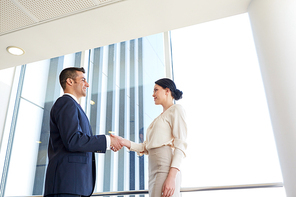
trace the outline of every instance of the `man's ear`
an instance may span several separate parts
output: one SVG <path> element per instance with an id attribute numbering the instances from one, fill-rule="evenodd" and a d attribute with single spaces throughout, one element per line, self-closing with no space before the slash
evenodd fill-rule
<path id="1" fill-rule="evenodd" d="M 74 81 L 70 78 L 68 78 L 67 77 L 66 82 L 69 86 L 72 86 L 73 82 Z"/>

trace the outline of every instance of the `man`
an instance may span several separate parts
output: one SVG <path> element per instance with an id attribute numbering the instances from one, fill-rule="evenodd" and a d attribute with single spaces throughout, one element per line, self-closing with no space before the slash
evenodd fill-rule
<path id="1" fill-rule="evenodd" d="M 89 121 L 87 117 L 78 102 L 79 99 L 86 96 L 86 90 L 89 86 L 84 76 L 84 68 L 69 67 L 63 70 L 60 75 L 60 83 L 64 91 L 64 95 L 57 99 L 50 112 L 50 135 L 48 149 L 49 164 L 48 165 L 46 175 L 44 196 L 53 197 L 72 197 L 89 196 L 93 193 L 95 182 L 95 178 L 96 174 L 95 169 L 95 161 L 94 152 L 101 153 L 105 153 L 107 148 L 111 148 L 114 152 L 122 148 L 118 140 L 113 136 L 97 135 L 93 135 Z"/>

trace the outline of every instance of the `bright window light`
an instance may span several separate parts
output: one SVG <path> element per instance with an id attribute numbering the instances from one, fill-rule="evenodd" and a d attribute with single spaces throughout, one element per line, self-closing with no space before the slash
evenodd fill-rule
<path id="1" fill-rule="evenodd" d="M 182 104 L 186 111 L 188 128 L 188 146 L 187 153 L 182 165 L 182 187 L 196 187 L 238 185 L 262 183 L 282 182 L 281 171 L 278 159 L 271 123 L 254 42 L 250 24 L 247 13 L 171 31 L 172 39 L 172 48 L 174 71 L 174 79 L 178 88 L 184 92 L 183 97 L 178 103 Z M 254 197 L 265 196 L 274 197 L 285 196 L 284 188 L 277 189 L 278 193 L 273 189 L 258 190 L 250 195 L 255 190 L 241 191 L 239 196 L 250 196 Z M 188 193 L 183 197 L 196 196 L 204 197 L 227 196 L 238 196 L 236 192 L 227 191 Z"/>

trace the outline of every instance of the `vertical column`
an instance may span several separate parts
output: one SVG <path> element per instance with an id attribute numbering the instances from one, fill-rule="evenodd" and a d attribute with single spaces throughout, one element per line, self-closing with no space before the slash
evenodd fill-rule
<path id="1" fill-rule="evenodd" d="M 166 77 L 172 79 L 173 77 L 173 72 L 172 65 L 173 65 L 171 49 L 171 41 L 170 32 L 165 32 L 163 33 L 164 43 L 164 55 L 165 65 L 165 69 Z"/>
<path id="2" fill-rule="evenodd" d="M 296 83 L 296 60 L 295 56 L 296 46 L 296 0 L 257 0 L 251 2 L 248 10 L 252 27 L 264 84 L 274 133 L 282 172 L 285 190 L 288 197 L 296 196 L 296 158 Z"/>
<path id="3" fill-rule="evenodd" d="M 136 116 L 135 111 L 136 106 L 135 97 L 136 93 L 135 86 L 136 88 L 135 69 L 135 40 L 131 40 L 130 43 L 130 139 L 131 141 L 135 141 L 135 120 Z M 135 153 L 136 152 L 130 151 L 130 185 L 129 189 L 131 190 L 135 190 Z"/>
<path id="4" fill-rule="evenodd" d="M 130 41 L 126 41 L 125 44 L 125 85 L 126 89 L 125 91 L 126 95 L 125 100 L 125 106 L 124 117 L 125 115 L 124 122 L 124 138 L 130 140 L 130 123 L 131 119 L 130 114 L 130 85 L 130 74 L 131 76 L 130 67 L 130 53 L 131 55 L 130 46 Z M 128 151 L 124 151 L 124 159 L 125 157 L 124 164 L 124 190 L 130 190 L 130 155 Z"/>
<path id="5" fill-rule="evenodd" d="M 143 79 L 143 54 L 143 49 L 142 38 L 139 38 L 138 41 L 138 97 L 139 107 L 138 116 L 139 122 L 138 120 L 139 132 L 138 134 L 139 138 L 139 143 L 143 143 L 144 141 L 144 92 L 143 88 L 144 84 Z M 140 190 L 144 190 L 145 189 L 144 168 L 144 156 L 140 156 L 142 157 L 139 157 L 139 188 Z"/>
<path id="6" fill-rule="evenodd" d="M 93 63 L 92 74 L 92 79 L 91 86 L 89 92 L 91 89 L 91 96 L 92 104 L 90 108 L 90 122 L 92 130 L 95 135 L 104 134 L 105 123 L 104 119 L 105 115 L 105 100 L 104 91 L 105 89 L 103 85 L 104 81 L 103 79 L 105 75 L 103 73 L 103 57 L 107 50 L 103 47 L 92 50 L 90 62 Z M 97 167 L 96 174 L 97 172 L 96 181 L 96 185 L 95 192 L 102 192 L 104 183 L 104 168 L 105 154 L 95 154 L 96 158 L 96 169 Z"/>
<path id="7" fill-rule="evenodd" d="M 114 85 L 115 79 L 114 80 L 115 74 L 113 73 L 117 70 L 115 70 L 114 54 L 115 46 L 113 45 L 109 45 L 108 61 L 107 82 L 107 88 L 106 113 L 106 117 L 105 121 L 106 121 L 105 135 L 109 135 L 108 131 L 114 131 L 114 108 L 115 84 Z M 104 176 L 104 191 L 111 191 L 111 185 L 113 182 L 112 177 L 113 179 L 113 171 L 112 171 L 114 163 L 113 162 L 113 152 L 109 151 L 108 150 L 105 154 Z"/>
<path id="8" fill-rule="evenodd" d="M 90 87 L 92 87 L 92 80 L 93 74 L 92 76 L 93 70 L 93 62 L 89 60 L 93 60 L 93 49 L 90 50 L 86 50 L 75 54 L 75 65 L 77 65 L 77 66 L 85 69 L 85 75 L 86 79 L 89 84 Z M 84 97 L 80 98 L 80 104 L 82 108 L 85 112 L 88 118 L 89 116 L 90 118 L 91 104 L 91 92 L 89 88 L 87 91 L 86 97 Z"/>
<path id="9" fill-rule="evenodd" d="M 92 57 L 91 62 L 93 62 L 92 78 L 91 87 L 90 87 L 92 95 L 91 94 L 91 99 L 94 103 L 94 105 L 91 105 L 90 112 L 90 122 L 92 129 L 93 133 L 97 135 L 100 133 L 100 129 L 99 125 L 100 121 L 100 115 L 101 107 L 100 109 L 101 103 L 101 96 L 102 76 L 102 57 L 103 49 L 101 48 L 97 48 L 93 50 L 92 51 L 93 55 L 91 55 Z"/>
<path id="10" fill-rule="evenodd" d="M 120 87 L 120 60 L 121 54 L 120 56 L 121 50 L 120 52 L 121 47 L 120 43 L 116 43 L 118 44 L 113 44 L 115 45 L 114 52 L 114 65 L 114 97 L 113 101 L 114 105 L 113 114 L 114 122 L 113 120 L 114 126 L 114 132 L 118 137 L 119 131 L 119 126 L 120 128 L 119 121 L 119 113 Z M 113 177 L 113 181 L 111 184 L 111 191 L 118 191 L 118 179 L 119 173 L 118 169 L 119 163 L 118 156 L 119 156 L 118 152 L 113 152 L 113 167 L 112 171 Z"/>
<path id="11" fill-rule="evenodd" d="M 134 142 L 139 143 L 139 74 L 138 76 L 139 71 L 139 67 L 138 52 L 139 54 L 138 47 L 138 39 L 135 39 L 134 42 L 134 70 L 135 82 L 135 86 L 134 91 L 135 89 L 134 100 L 134 106 L 135 104 L 134 112 L 135 116 L 134 117 Z M 135 162 L 134 166 L 135 174 L 135 181 L 134 179 L 135 185 L 135 190 L 138 190 L 139 188 L 139 158 L 135 152 Z"/>
<path id="12" fill-rule="evenodd" d="M 117 101 L 118 103 L 118 127 L 117 132 L 118 130 L 118 135 L 127 139 L 130 139 L 130 80 L 130 53 L 129 49 L 130 43 L 131 42 L 127 41 L 125 42 L 121 42 L 118 46 L 120 53 L 116 54 L 118 55 L 117 65 L 118 63 L 119 68 L 116 68 L 120 71 L 116 76 L 120 79 L 116 82 L 119 84 L 119 97 Z M 118 174 L 117 180 L 118 188 L 117 186 L 118 191 L 129 190 L 130 182 L 130 155 L 126 148 L 122 148 L 118 153 L 118 166 L 117 164 Z"/>
<path id="13" fill-rule="evenodd" d="M 125 51 L 126 53 L 125 46 L 126 46 L 125 42 L 121 42 L 123 43 L 120 43 L 120 80 L 119 84 L 120 88 L 119 105 L 119 126 L 118 135 L 123 137 L 125 136 L 126 120 L 125 122 L 126 116 L 125 117 L 126 107 L 126 78 Z M 118 165 L 118 191 L 123 191 L 124 189 L 124 183 L 125 183 L 124 179 L 125 171 L 124 166 L 126 158 L 124 157 L 125 149 L 123 147 L 123 151 L 119 151 L 118 154 L 119 154 L 118 159 L 123 165 Z"/>

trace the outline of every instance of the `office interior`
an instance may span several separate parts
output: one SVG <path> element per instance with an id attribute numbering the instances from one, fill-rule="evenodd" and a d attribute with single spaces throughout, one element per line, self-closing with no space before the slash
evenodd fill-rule
<path id="1" fill-rule="evenodd" d="M 112 131 L 121 136 L 140 143 L 145 139 L 145 131 L 153 119 L 161 112 L 160 108 L 155 108 L 151 96 L 155 80 L 164 77 L 174 78 L 174 61 L 172 57 L 172 46 L 171 31 L 246 13 L 249 19 L 263 84 L 282 178 L 282 182 L 273 186 L 281 188 L 283 195 L 289 197 L 296 196 L 296 168 L 296 150 L 296 122 L 295 87 L 296 59 L 294 53 L 296 46 L 296 2 L 292 0 L 192 0 L 179 1 L 175 0 L 119 0 L 43 1 L 5 0 L 0 2 L 1 15 L 0 22 L 0 88 L 1 92 L 0 101 L 0 196 L 42 196 L 47 161 L 47 149 L 49 133 L 48 121 L 50 109 L 54 102 L 62 93 L 58 80 L 58 75 L 62 69 L 70 66 L 85 67 L 87 79 L 90 85 L 86 98 L 81 99 L 80 103 L 88 116 L 95 134 L 107 134 Z M 124 150 L 117 153 L 110 152 L 96 156 L 97 178 L 95 193 L 141 190 L 147 190 L 148 174 L 147 157 L 138 157 L 135 153 Z M 185 192 L 187 185 L 181 185 L 184 190 L 183 196 L 209 195 L 203 191 Z M 24 55 L 13 55 L 8 52 L 10 45 L 23 49 Z M 251 190 L 244 189 L 239 191 L 241 196 Z M 145 193 L 137 196 L 149 196 Z M 193 72 L 194 68 L 187 71 Z M 196 184 L 196 188 L 202 187 Z"/>

